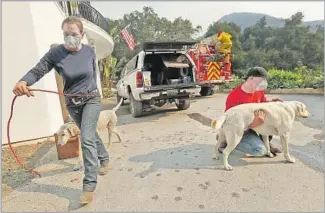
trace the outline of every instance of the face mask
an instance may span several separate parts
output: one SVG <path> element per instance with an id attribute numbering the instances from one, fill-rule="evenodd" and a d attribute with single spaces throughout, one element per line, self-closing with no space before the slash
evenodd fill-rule
<path id="1" fill-rule="evenodd" d="M 245 88 L 248 93 L 251 93 L 255 91 L 264 90 L 267 88 L 267 83 L 265 79 L 266 78 L 258 77 L 250 77 L 246 80 L 245 85 L 246 85 Z"/>
<path id="2" fill-rule="evenodd" d="M 263 90 L 267 89 L 268 84 L 266 80 L 264 80 L 257 86 L 256 90 L 260 91 Z"/>
<path id="3" fill-rule="evenodd" d="M 81 43 L 81 39 L 78 37 L 70 35 L 64 37 L 65 45 L 70 49 L 78 49 L 78 47 L 79 47 Z"/>

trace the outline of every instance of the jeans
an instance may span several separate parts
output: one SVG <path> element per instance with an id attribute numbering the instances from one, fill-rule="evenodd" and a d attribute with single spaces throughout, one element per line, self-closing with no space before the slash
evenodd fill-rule
<path id="1" fill-rule="evenodd" d="M 97 124 L 99 119 L 99 115 L 101 110 L 101 97 L 91 97 L 80 101 L 76 104 L 72 102 L 67 101 L 67 108 L 70 115 L 80 129 L 81 135 L 81 146 L 83 155 L 84 169 L 83 190 L 86 191 L 94 191 L 97 185 L 98 161 L 102 165 L 109 162 L 109 155 L 97 131 Z"/>
<path id="2" fill-rule="evenodd" d="M 251 155 L 254 156 L 263 156 L 267 154 L 267 151 L 263 141 L 261 138 L 255 131 L 251 130 L 246 130 L 239 144 L 237 145 L 236 150 L 238 150 Z"/>

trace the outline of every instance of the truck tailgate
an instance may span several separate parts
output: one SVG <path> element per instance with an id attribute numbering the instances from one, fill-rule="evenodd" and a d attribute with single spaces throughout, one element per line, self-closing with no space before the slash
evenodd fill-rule
<path id="1" fill-rule="evenodd" d="M 145 87 L 144 90 L 145 92 L 162 91 L 177 89 L 179 89 L 194 88 L 199 84 L 195 83 L 182 83 L 184 84 L 167 85 L 160 85 Z"/>

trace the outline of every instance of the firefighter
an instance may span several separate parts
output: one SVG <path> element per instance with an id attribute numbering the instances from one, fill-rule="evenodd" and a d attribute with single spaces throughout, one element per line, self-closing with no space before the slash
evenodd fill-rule
<path id="1" fill-rule="evenodd" d="M 230 54 L 229 56 L 232 47 L 232 43 L 231 38 L 233 37 L 229 34 L 220 30 L 219 30 L 217 34 L 217 37 L 214 44 L 216 49 L 216 53 L 217 51 L 219 55 L 223 55 L 225 60 L 224 59 L 225 64 L 228 64 L 230 61 Z"/>

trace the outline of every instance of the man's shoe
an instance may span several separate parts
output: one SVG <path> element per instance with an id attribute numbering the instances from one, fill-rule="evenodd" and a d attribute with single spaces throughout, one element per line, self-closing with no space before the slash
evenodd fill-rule
<path id="1" fill-rule="evenodd" d="M 109 172 L 108 171 L 112 169 L 111 163 L 110 165 L 108 162 L 106 163 L 101 164 L 99 171 L 99 175 L 105 175 Z"/>
<path id="2" fill-rule="evenodd" d="M 79 203 L 84 205 L 87 204 L 91 203 L 93 200 L 94 196 L 94 192 L 88 191 L 83 191 L 83 192 L 80 198 Z"/>

